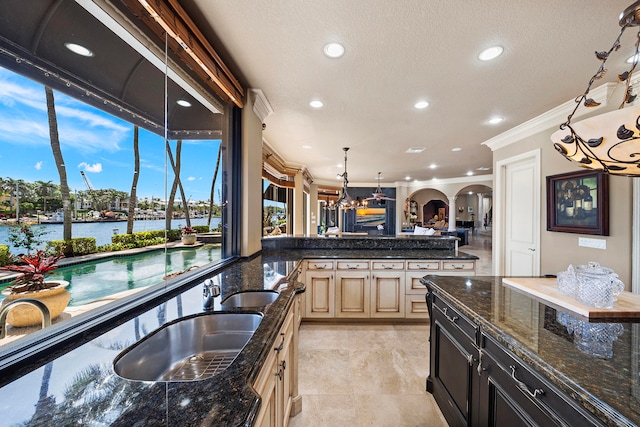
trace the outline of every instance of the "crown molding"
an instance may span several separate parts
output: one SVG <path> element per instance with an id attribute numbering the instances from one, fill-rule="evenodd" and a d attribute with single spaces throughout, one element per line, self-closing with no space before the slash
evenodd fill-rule
<path id="1" fill-rule="evenodd" d="M 551 128 L 565 122 L 568 116 L 575 107 L 576 104 L 574 98 L 538 116 L 504 132 L 482 143 L 487 146 L 493 151 L 497 150 L 518 142 L 525 138 L 538 133 L 542 130 Z M 600 103 L 600 106 L 588 109 L 584 108 L 578 109 L 573 118 L 577 118 L 601 109 L 608 106 L 612 94 L 620 83 L 613 83 L 609 82 L 602 85 L 589 92 L 590 97 Z"/>
<path id="2" fill-rule="evenodd" d="M 257 117 L 264 123 L 265 118 L 274 113 L 274 111 L 266 96 L 262 90 L 253 88 L 248 91 L 253 95 L 252 108 Z"/>

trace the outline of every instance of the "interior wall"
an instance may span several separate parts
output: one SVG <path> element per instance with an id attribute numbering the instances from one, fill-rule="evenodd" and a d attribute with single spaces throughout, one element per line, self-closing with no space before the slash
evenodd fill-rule
<path id="1" fill-rule="evenodd" d="M 554 274 L 567 269 L 569 264 L 579 265 L 594 261 L 614 270 L 625 284 L 625 290 L 631 290 L 632 214 L 632 179 L 628 177 L 610 176 L 609 187 L 609 236 L 601 236 L 547 231 L 547 216 L 546 209 L 547 203 L 546 176 L 582 170 L 576 163 L 570 162 L 556 152 L 549 137 L 558 127 L 554 127 L 493 152 L 494 171 L 498 161 L 538 148 L 541 150 L 541 179 L 540 186 L 541 190 L 540 213 L 541 220 L 540 229 L 540 250 L 541 274 Z M 606 250 L 582 247 L 578 246 L 579 237 L 601 239 L 606 241 Z M 494 223 L 494 227 L 499 225 Z"/>
<path id="2" fill-rule="evenodd" d="M 250 91 L 247 104 L 242 111 L 242 167 L 241 174 L 242 178 L 241 251 L 241 256 L 249 256 L 261 250 L 262 226 L 262 122 L 252 110 L 253 100 L 253 95 Z"/>

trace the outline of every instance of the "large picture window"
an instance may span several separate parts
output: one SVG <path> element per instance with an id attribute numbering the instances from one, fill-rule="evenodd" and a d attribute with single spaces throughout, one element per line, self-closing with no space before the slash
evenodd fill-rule
<path id="1" fill-rule="evenodd" d="M 69 282 L 70 305 L 52 321 L 56 323 L 153 286 L 163 286 L 167 281 L 195 268 L 218 262 L 237 253 L 237 248 L 228 247 L 234 228 L 228 211 L 233 189 L 231 108 L 197 84 L 197 79 L 176 65 L 161 43 L 145 48 L 134 35 L 124 33 L 117 23 L 95 7 L 65 1 L 50 10 L 48 2 L 36 2 L 28 7 L 17 1 L 9 1 L 0 6 L 0 202 L 0 266 L 17 265 L 39 250 L 66 255 L 47 279 Z M 41 326 L 22 326 L 17 322 L 7 330 L 7 339 L 0 340 L 0 346 L 23 338 Z M 0 300 L 8 296 L 18 273 L 0 270 Z M 184 235 L 197 235 L 193 244 Z"/>

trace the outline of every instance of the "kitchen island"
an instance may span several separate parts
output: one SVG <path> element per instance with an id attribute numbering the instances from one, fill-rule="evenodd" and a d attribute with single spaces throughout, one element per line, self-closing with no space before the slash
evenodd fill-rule
<path id="1" fill-rule="evenodd" d="M 532 423 L 543 425 L 615 425 L 632 426 L 640 423 L 640 321 L 615 318 L 591 321 L 564 310 L 503 284 L 501 277 L 449 277 L 427 276 L 421 281 L 428 288 L 431 313 L 431 337 L 430 374 L 427 380 L 427 390 L 432 392 L 450 425 L 521 425 Z"/>

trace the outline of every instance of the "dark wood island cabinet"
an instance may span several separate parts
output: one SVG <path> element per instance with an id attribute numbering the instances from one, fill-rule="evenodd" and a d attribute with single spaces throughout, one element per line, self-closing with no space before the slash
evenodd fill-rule
<path id="1" fill-rule="evenodd" d="M 431 320 L 430 351 L 430 373 L 427 379 L 427 391 L 432 393 L 450 426 L 575 426 L 636 425 L 640 420 L 639 342 L 640 324 L 633 321 L 623 323 L 623 333 L 613 341 L 613 355 L 609 358 L 587 353 L 574 344 L 574 337 L 562 322 L 567 314 L 506 286 L 499 277 L 448 277 L 426 276 L 421 281 L 427 288 L 427 299 Z M 582 317 L 577 322 L 589 322 Z"/>

